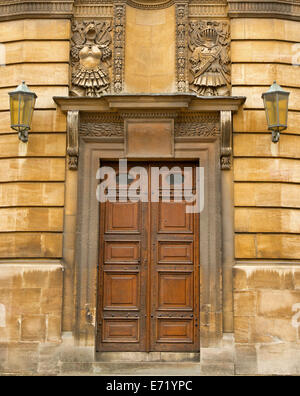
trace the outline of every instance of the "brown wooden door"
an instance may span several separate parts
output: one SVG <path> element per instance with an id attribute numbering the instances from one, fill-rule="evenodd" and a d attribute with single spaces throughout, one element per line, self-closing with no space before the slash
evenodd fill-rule
<path id="1" fill-rule="evenodd" d="M 148 170 L 149 180 L 149 202 L 107 202 L 100 205 L 100 248 L 97 351 L 148 351 L 195 352 L 199 351 L 199 215 L 186 213 L 186 203 L 176 201 L 176 175 L 167 178 L 172 187 L 171 202 L 162 202 L 163 188 L 160 182 L 160 202 L 150 202 L 151 166 L 178 166 L 182 169 L 186 166 L 191 166 L 195 169 L 195 163 L 158 163 L 130 163 L 128 167 L 142 166 Z M 110 163 L 105 165 L 114 167 L 117 172 L 118 164 Z"/>

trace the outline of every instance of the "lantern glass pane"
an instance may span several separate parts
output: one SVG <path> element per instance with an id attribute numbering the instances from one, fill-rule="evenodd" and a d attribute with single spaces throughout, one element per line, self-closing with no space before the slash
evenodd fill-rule
<path id="1" fill-rule="evenodd" d="M 288 95 L 280 93 L 278 93 L 278 104 L 279 116 L 280 130 L 282 130 L 286 128 L 287 126 L 288 106 Z"/>
<path id="2" fill-rule="evenodd" d="M 20 104 L 20 124 L 29 129 L 33 111 L 34 105 L 34 98 L 30 95 L 22 95 L 22 98 Z"/>
<path id="3" fill-rule="evenodd" d="M 14 129 L 18 130 L 17 125 L 19 125 L 19 106 L 20 94 L 16 93 L 17 94 L 10 95 L 10 106 L 11 124 L 13 126 L 15 126 Z"/>
<path id="4" fill-rule="evenodd" d="M 269 128 L 273 126 L 276 126 L 278 122 L 277 111 L 277 97 L 276 99 L 277 94 L 275 93 L 271 93 L 264 96 L 265 105 L 266 113 L 269 126 Z"/>

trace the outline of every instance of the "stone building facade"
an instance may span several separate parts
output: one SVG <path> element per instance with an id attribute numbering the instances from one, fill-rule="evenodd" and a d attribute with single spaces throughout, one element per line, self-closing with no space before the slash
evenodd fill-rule
<path id="1" fill-rule="evenodd" d="M 300 374 L 300 164 L 300 4 L 298 0 L 265 1 L 239 0 L 33 0 L 0 0 L 0 341 L 0 373 L 43 374 L 148 374 Z M 173 223 L 166 216 L 161 224 L 164 233 L 173 236 L 175 226 L 178 234 L 165 254 L 187 254 L 189 245 L 195 247 L 182 269 L 168 267 L 163 255 L 159 256 L 165 269 L 152 273 L 151 266 L 168 241 L 148 238 L 145 231 L 152 221 L 139 217 L 140 209 L 129 209 L 127 219 L 118 222 L 123 209 L 104 213 L 96 199 L 96 173 L 100 163 L 115 161 L 124 158 L 148 165 L 154 160 L 162 165 L 171 161 L 179 166 L 190 160 L 204 168 L 205 206 L 199 217 L 193 219 L 194 229 L 178 212 Z M 23 79 L 38 96 L 28 143 L 22 143 L 11 129 L 8 95 Z M 288 129 L 282 133 L 278 144 L 272 143 L 268 130 L 261 96 L 275 80 L 290 93 Z M 119 255 L 126 250 L 132 260 L 113 262 L 111 246 L 119 242 Z M 185 287 L 185 298 L 166 298 L 178 287 Z M 151 279 L 153 290 L 157 288 L 158 297 L 149 291 Z M 118 287 L 131 293 L 116 293 Z M 108 249 L 103 264 L 100 258 Z M 148 297 L 141 292 L 148 289 Z"/>

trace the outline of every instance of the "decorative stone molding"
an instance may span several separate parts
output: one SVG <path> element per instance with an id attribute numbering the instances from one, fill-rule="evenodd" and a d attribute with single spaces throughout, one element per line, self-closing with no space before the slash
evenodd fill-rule
<path id="1" fill-rule="evenodd" d="M 82 116 L 81 119 L 79 131 L 80 136 L 95 137 L 124 137 L 124 124 L 123 119 L 117 114 L 109 114 L 105 113 L 103 114 L 99 114 L 87 113 Z"/>
<path id="2" fill-rule="evenodd" d="M 191 21 L 189 25 L 189 47 L 191 54 L 189 58 L 190 64 L 190 89 L 201 96 L 225 96 L 230 94 L 230 38 L 229 25 L 227 22 L 211 21 Z"/>
<path id="3" fill-rule="evenodd" d="M 224 170 L 230 170 L 232 166 L 232 113 L 229 111 L 222 111 L 220 112 L 221 120 L 221 140 L 222 138 L 221 145 L 221 169 Z"/>
<path id="4" fill-rule="evenodd" d="M 177 92 L 188 92 L 188 83 L 187 60 L 187 44 L 188 22 L 188 3 L 177 3 L 176 6 L 176 61 L 177 83 Z"/>
<path id="5" fill-rule="evenodd" d="M 57 18 L 71 18 L 73 14 L 73 6 L 74 0 L 41 1 L 35 0 L 36 1 L 20 0 L 6 0 L 0 2 L 0 21 L 3 20 L 26 18 L 50 18 L 54 16 Z"/>
<path id="6" fill-rule="evenodd" d="M 68 111 L 67 118 L 67 146 L 68 164 L 68 168 L 71 170 L 77 170 L 78 166 L 79 145 L 78 143 L 79 121 L 79 111 L 74 110 L 76 111 Z"/>
<path id="7" fill-rule="evenodd" d="M 126 11 L 126 3 L 116 3 L 114 6 L 114 48 L 113 71 L 114 80 L 113 85 L 113 90 L 115 93 L 119 93 L 123 91 L 124 87 L 124 75 L 125 41 L 125 33 Z"/>
<path id="8" fill-rule="evenodd" d="M 75 4 L 74 7 L 74 17 L 77 18 L 85 18 L 102 19 L 113 18 L 113 10 L 114 12 L 113 4 L 107 4 L 110 2 L 107 2 L 103 4 L 99 3 L 100 4 Z"/>
<path id="9" fill-rule="evenodd" d="M 200 2 L 202 3 L 189 4 L 189 18 L 214 18 L 218 17 L 219 18 L 227 18 L 228 14 L 227 7 L 227 3 L 225 4 L 208 4 L 204 3 Z"/>
<path id="10" fill-rule="evenodd" d="M 175 123 L 175 137 L 216 137 L 220 135 L 220 118 L 218 113 L 211 113 L 213 114 L 206 113 L 202 114 L 196 113 L 187 113 L 187 114 L 179 116 Z"/>
<path id="11" fill-rule="evenodd" d="M 110 21 L 88 21 L 80 22 L 75 20 L 72 24 L 71 53 L 72 77 L 72 81 L 71 93 L 78 96 L 85 96 L 96 97 L 108 92 L 110 88 L 110 82 L 108 70 L 111 65 L 112 50 L 111 49 L 112 38 L 110 33 L 112 29 Z"/>
<path id="12" fill-rule="evenodd" d="M 299 0 L 267 0 L 263 1 L 243 0 L 228 0 L 228 13 L 229 17 L 234 18 L 262 17 L 269 18 L 281 18 L 295 20 L 300 20 L 300 5 Z"/>

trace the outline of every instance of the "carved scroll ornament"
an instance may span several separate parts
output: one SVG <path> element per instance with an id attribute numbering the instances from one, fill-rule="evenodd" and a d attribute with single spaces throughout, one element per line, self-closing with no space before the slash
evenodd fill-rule
<path id="1" fill-rule="evenodd" d="M 72 82 L 72 86 L 71 93 L 78 96 L 85 96 L 96 97 L 108 92 L 110 88 L 110 79 L 108 70 L 111 65 L 110 62 L 112 55 L 111 46 L 112 40 L 110 32 L 112 28 L 110 22 L 82 22 L 74 21 L 72 27 L 73 35 L 71 41 Z"/>
<path id="2" fill-rule="evenodd" d="M 223 96 L 230 95 L 230 57 L 229 48 L 230 40 L 229 25 L 225 22 L 202 21 L 198 22 L 192 21 L 189 25 L 189 48 L 191 52 L 190 60 L 190 89 L 199 95 L 204 96 Z"/>

